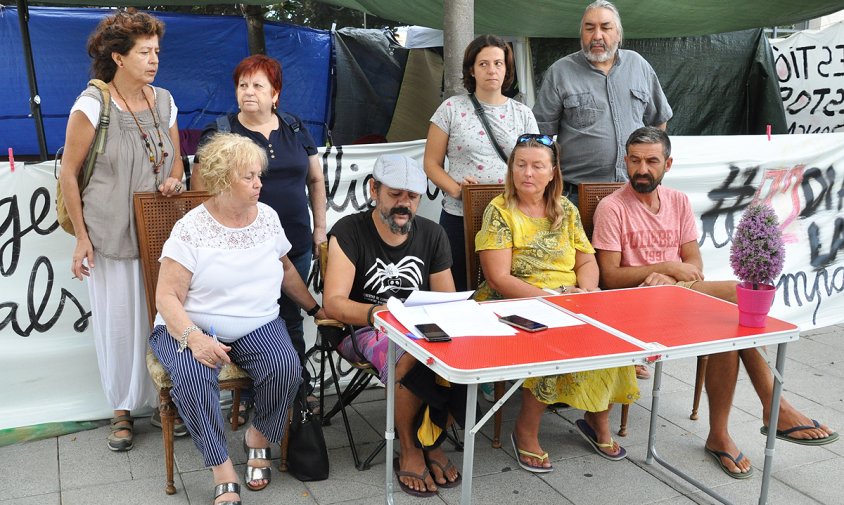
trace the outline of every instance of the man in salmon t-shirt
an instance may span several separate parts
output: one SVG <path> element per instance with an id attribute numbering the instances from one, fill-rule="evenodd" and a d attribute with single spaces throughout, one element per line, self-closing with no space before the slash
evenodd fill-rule
<path id="1" fill-rule="evenodd" d="M 602 287 L 606 289 L 669 284 L 676 284 L 735 303 L 735 281 L 705 281 L 695 216 L 688 197 L 679 191 L 662 186 L 661 181 L 672 165 L 670 140 L 664 131 L 653 127 L 643 127 L 633 132 L 627 141 L 625 160 L 629 177 L 628 184 L 601 200 L 595 212 L 592 243 L 597 252 Z M 740 452 L 728 431 L 728 418 L 737 379 L 739 356 L 763 405 L 763 423 L 768 419 L 773 387 L 773 377 L 764 358 L 756 348 L 710 355 L 705 381 L 709 403 L 710 430 L 704 448 L 718 463 L 724 472 L 736 479 L 748 478 L 754 473 L 749 460 Z M 777 438 L 803 445 L 822 445 L 838 440 L 838 433 L 800 413 L 783 398 L 781 402 L 777 431 Z"/>

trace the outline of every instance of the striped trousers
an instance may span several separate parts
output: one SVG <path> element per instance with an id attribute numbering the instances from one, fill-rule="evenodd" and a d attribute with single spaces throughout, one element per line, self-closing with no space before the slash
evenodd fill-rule
<path id="1" fill-rule="evenodd" d="M 253 426 L 272 443 L 278 443 L 283 437 L 287 419 L 287 412 L 301 383 L 301 365 L 284 325 L 279 318 L 228 344 L 231 348 L 228 356 L 253 379 L 255 413 L 252 422 Z M 149 340 L 152 350 L 169 374 L 173 384 L 171 395 L 195 445 L 203 456 L 205 467 L 220 465 L 228 459 L 228 452 L 224 430 L 224 420 L 219 404 L 220 393 L 217 370 L 205 366 L 195 360 L 190 349 L 178 354 L 178 340 L 170 335 L 165 326 L 159 325 L 154 328 Z"/>

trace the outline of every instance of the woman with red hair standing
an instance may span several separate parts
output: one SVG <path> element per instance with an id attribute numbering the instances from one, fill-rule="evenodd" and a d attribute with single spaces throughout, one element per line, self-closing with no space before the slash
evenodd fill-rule
<path id="1" fill-rule="evenodd" d="M 269 165 L 262 179 L 263 189 L 259 199 L 278 213 L 283 228 L 292 245 L 288 256 L 302 279 L 307 280 L 312 260 L 319 253 L 318 245 L 326 241 L 326 192 L 322 168 L 317 155 L 317 145 L 299 118 L 280 111 L 279 100 L 282 89 L 282 67 L 278 60 L 264 55 L 252 55 L 242 60 L 234 69 L 233 78 L 239 112 L 222 116 L 204 128 L 199 144 L 204 145 L 217 131 L 227 131 L 247 137 L 266 150 Z M 282 292 L 279 299 L 280 315 L 284 321 L 294 347 L 303 365 L 303 378 L 307 388 L 310 380 L 305 363 L 303 320 L 300 308 Z M 195 189 L 203 189 L 201 176 L 192 179 Z M 197 158 L 194 173 L 201 173 L 201 159 Z M 317 307 L 307 314 L 316 313 Z"/>

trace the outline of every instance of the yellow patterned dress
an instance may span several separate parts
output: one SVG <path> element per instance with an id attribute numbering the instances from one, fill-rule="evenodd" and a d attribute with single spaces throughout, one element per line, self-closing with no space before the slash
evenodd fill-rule
<path id="1" fill-rule="evenodd" d="M 475 251 L 512 249 L 511 273 L 516 277 L 538 288 L 556 288 L 576 285 L 576 276 L 574 270 L 576 252 L 591 253 L 595 252 L 584 231 L 576 208 L 565 197 L 561 198 L 565 217 L 559 230 L 550 230 L 550 221 L 546 218 L 534 218 L 527 216 L 516 208 L 510 209 L 505 202 L 502 194 L 491 201 L 484 214 L 482 226 L 475 239 Z M 597 412 L 606 410 L 611 403 L 630 404 L 640 396 L 633 366 L 617 368 L 590 371 L 527 379 L 523 385 L 541 402 L 548 404 L 563 402 L 582 410 Z M 476 290 L 475 299 L 480 300 L 500 299 L 504 298 L 485 282 Z"/>

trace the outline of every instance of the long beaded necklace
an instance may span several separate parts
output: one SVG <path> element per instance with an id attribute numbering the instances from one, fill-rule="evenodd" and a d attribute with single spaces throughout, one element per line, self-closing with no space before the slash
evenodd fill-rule
<path id="1" fill-rule="evenodd" d="M 160 170 L 169 154 L 164 148 L 163 138 L 160 126 L 160 119 L 156 114 L 155 108 L 151 104 L 143 90 L 141 91 L 151 113 L 158 138 L 158 150 L 154 149 L 150 142 L 150 136 L 145 132 L 128 102 L 123 96 L 113 81 L 112 85 L 118 95 L 124 103 L 128 111 L 131 115 L 138 128 L 149 155 L 149 160 L 152 165 L 155 181 L 155 186 L 158 187 L 160 183 Z M 160 151 L 161 157 L 157 156 Z"/>

